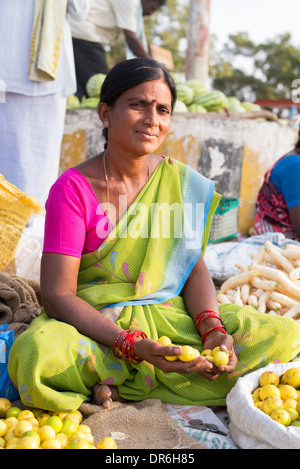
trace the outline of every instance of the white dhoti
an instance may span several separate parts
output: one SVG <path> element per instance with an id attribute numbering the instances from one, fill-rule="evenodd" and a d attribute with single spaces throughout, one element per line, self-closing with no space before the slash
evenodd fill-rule
<path id="1" fill-rule="evenodd" d="M 62 92 L 43 96 L 28 96 L 15 93 L 5 93 L 5 103 L 0 103 L 0 173 L 11 183 L 27 194 L 36 198 L 40 203 L 44 207 L 50 188 L 58 177 L 62 139 L 63 137 L 66 109 L 66 98 Z"/>

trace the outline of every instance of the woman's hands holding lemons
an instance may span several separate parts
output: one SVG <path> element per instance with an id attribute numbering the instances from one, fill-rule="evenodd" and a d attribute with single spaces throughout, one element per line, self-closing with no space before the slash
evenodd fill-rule
<path id="1" fill-rule="evenodd" d="M 140 340 L 137 346 L 136 352 L 138 356 L 143 356 L 143 358 L 165 372 L 175 372 L 185 374 L 197 372 L 208 380 L 214 380 L 222 373 L 234 370 L 236 362 L 235 354 L 233 353 L 235 360 L 230 354 L 221 350 L 217 350 L 218 346 L 214 347 L 216 355 L 216 363 L 214 363 L 214 359 L 207 357 L 194 347 L 186 345 L 174 345 L 168 336 L 162 336 L 156 341 L 146 339 Z M 143 350 L 139 349 L 142 345 Z M 225 362 L 229 359 L 228 363 Z"/>

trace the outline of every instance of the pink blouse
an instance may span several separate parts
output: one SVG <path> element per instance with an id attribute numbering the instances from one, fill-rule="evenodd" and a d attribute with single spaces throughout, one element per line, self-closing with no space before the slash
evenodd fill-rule
<path id="1" fill-rule="evenodd" d="M 75 168 L 70 168 L 61 175 L 54 184 L 51 189 L 46 204 L 46 213 L 44 243 L 43 253 L 52 252 L 64 254 L 80 258 L 84 254 L 97 250 L 107 236 L 108 232 L 108 219 L 103 209 L 89 183 L 85 177 Z"/>

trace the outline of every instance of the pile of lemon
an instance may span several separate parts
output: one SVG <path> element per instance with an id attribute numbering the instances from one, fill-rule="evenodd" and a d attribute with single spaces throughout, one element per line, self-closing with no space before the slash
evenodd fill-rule
<path id="1" fill-rule="evenodd" d="M 300 426 L 300 368 L 292 367 L 288 369 L 280 376 L 273 371 L 264 371 L 259 378 L 259 385 L 252 393 L 253 402 L 256 407 L 271 417 L 275 421 L 286 426 Z"/>
<path id="2" fill-rule="evenodd" d="M 71 412 L 50 412 L 34 408 L 24 409 L 14 406 L 7 398 L 0 398 L 0 449 L 118 449 L 117 444 L 112 438 L 106 437 L 102 439 L 95 444 L 92 432 L 89 426 L 83 423 L 83 414 L 78 410 Z"/>

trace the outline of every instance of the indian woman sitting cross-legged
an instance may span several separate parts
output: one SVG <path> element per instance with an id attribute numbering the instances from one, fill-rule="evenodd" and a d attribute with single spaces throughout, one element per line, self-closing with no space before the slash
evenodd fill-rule
<path id="1" fill-rule="evenodd" d="M 214 190 L 214 183 L 174 157 L 163 157 L 156 153 L 169 131 L 172 112 L 176 99 L 176 89 L 170 74 L 153 59 L 132 59 L 120 63 L 110 70 L 102 87 L 98 111 L 106 141 L 104 151 L 61 175 L 51 189 L 47 203 L 44 247 L 41 266 L 41 287 L 43 306 L 41 313 L 15 341 L 9 355 L 9 375 L 18 388 L 23 404 L 50 410 L 73 411 L 85 401 L 92 401 L 109 409 L 112 400 L 139 401 L 155 397 L 164 402 L 191 405 L 225 405 L 227 395 L 240 376 L 271 363 L 291 361 L 300 351 L 300 325 L 291 319 L 261 314 L 250 306 L 218 305 L 215 288 L 202 256 L 208 241 L 211 220 L 220 198 Z M 201 355 L 188 362 L 171 359 L 180 355 L 186 345 L 198 350 L 221 348 L 229 353 L 229 363 L 218 367 Z M 162 336 L 168 336 L 174 345 L 161 345 L 156 341 Z"/>

